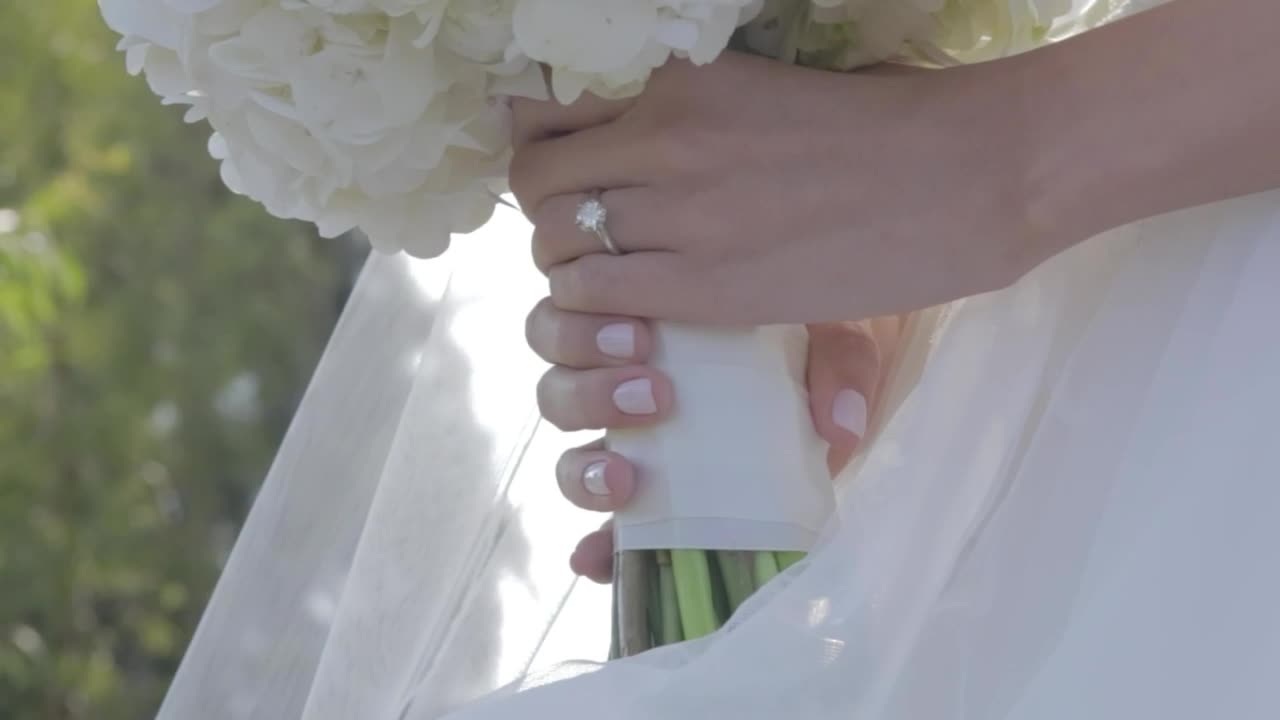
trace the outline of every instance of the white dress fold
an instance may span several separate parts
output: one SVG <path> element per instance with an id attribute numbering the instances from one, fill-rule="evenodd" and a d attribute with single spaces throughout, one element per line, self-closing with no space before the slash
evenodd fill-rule
<path id="1" fill-rule="evenodd" d="M 839 523 L 815 556 L 712 639 L 610 664 L 572 680 L 506 693 L 451 717 L 471 719 L 588 717 L 688 719 L 707 717 L 1040 720 L 1056 718 L 1280 718 L 1280 565 L 1272 557 L 1280 542 L 1280 458 L 1272 438 L 1280 384 L 1280 193 L 1270 193 L 1159 217 L 1109 232 L 1048 263 L 1008 290 L 957 303 L 917 329 L 908 363 L 894 389 L 897 412 L 859 465 L 843 480 Z"/>

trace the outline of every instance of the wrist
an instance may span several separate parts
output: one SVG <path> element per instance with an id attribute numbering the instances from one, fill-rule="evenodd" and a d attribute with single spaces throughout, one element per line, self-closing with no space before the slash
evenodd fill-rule
<path id="1" fill-rule="evenodd" d="M 1069 41 L 1007 60 L 1016 66 L 1023 98 L 1026 149 L 1024 167 L 1028 224 L 1038 233 L 1058 238 L 1057 243 L 1067 246 L 1144 217 L 1142 206 L 1151 204 L 1137 197 L 1141 189 L 1151 187 L 1150 163 L 1135 158 L 1135 149 L 1149 146 L 1149 140 L 1134 136 L 1132 118 L 1126 117 L 1126 102 L 1104 83 L 1105 75 L 1117 70 L 1097 66 L 1092 59 L 1078 52 Z"/>
<path id="2" fill-rule="evenodd" d="M 1066 41 L 1009 60 L 1021 76 L 1028 132 L 1026 172 L 1028 216 L 1034 227 L 1076 242 L 1113 228 L 1168 212 L 1280 187 L 1280 156 L 1268 151 L 1280 113 L 1280 83 L 1259 68 L 1275 66 L 1278 54 L 1268 36 L 1280 12 L 1269 0 L 1191 0 L 1169 4 Z"/>
<path id="3" fill-rule="evenodd" d="M 986 256 L 1002 267 L 994 268 L 996 289 L 1018 279 L 1026 272 L 1088 236 L 1073 213 L 1058 205 L 1066 195 L 1061 189 L 1068 177 L 1054 155 L 1060 149 L 1053 139 L 1052 123 L 1055 119 L 1044 99 L 1046 85 L 1041 68 L 1030 53 L 938 72 L 944 102 L 937 114 L 956 119 L 961 141 L 972 145 L 981 158 L 974 165 L 987 179 L 988 192 L 1001 199 L 989 206 L 1001 215 L 995 227 L 1003 228 L 989 239 L 999 244 Z"/>

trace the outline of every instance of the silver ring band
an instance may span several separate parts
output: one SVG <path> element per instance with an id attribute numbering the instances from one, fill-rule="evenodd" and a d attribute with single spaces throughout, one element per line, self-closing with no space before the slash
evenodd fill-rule
<path id="1" fill-rule="evenodd" d="M 625 254 L 612 238 L 607 227 L 608 212 L 602 201 L 600 191 L 592 191 L 578 206 L 575 221 L 576 226 L 582 231 L 592 233 L 597 237 L 608 253 L 617 256 Z"/>

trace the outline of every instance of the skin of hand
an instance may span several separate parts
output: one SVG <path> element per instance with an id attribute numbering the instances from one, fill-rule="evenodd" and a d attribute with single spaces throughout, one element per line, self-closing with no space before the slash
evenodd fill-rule
<path id="1" fill-rule="evenodd" d="M 527 318 L 526 333 L 531 348 L 553 366 L 538 385 L 539 407 L 547 420 L 565 431 L 646 426 L 661 422 L 675 407 L 678 390 L 664 374 L 645 364 L 653 345 L 653 331 L 649 321 L 621 316 L 592 315 L 560 310 L 548 300 L 537 305 Z M 891 364 L 902 325 L 897 317 L 868 321 L 811 325 L 807 381 L 811 414 L 818 434 L 830 444 L 828 463 L 833 476 L 849 462 L 874 419 L 881 386 Z M 602 441 L 566 452 L 557 464 L 556 475 L 561 492 L 573 503 L 588 510 L 610 512 L 623 508 L 643 479 L 626 459 L 605 449 Z M 612 567 L 612 534 L 607 526 L 583 539 L 571 557 L 572 569 L 600 582 L 608 582 Z"/>
<path id="2" fill-rule="evenodd" d="M 1153 215 L 1280 187 L 1280 153 L 1272 152 L 1280 110 L 1280 45 L 1270 35 L 1280 23 L 1280 4 L 1270 0 L 1176 0 L 1092 32 L 1003 60 L 931 72 L 884 67 L 848 75 L 822 72 L 732 53 L 705 67 L 672 62 L 657 71 L 641 96 L 611 103 L 589 96 L 569 106 L 526 100 L 515 101 L 511 187 L 534 224 L 534 259 L 549 275 L 553 301 L 561 309 L 707 323 L 827 322 L 899 314 L 1007 286 L 1044 261 L 1102 231 Z M 575 207 L 591 191 L 601 191 L 612 234 L 627 256 L 601 255 L 598 240 L 574 226 Z"/>
<path id="3" fill-rule="evenodd" d="M 549 275 L 552 301 L 560 309 L 711 324 L 814 323 L 887 316 L 1006 286 L 1054 252 L 1060 243 L 1046 233 L 1032 241 L 1024 172 L 1022 116 L 1012 78 L 976 66 L 934 71 L 888 66 L 848 75 L 806 69 L 731 52 L 709 65 L 673 62 L 657 70 L 641 96 L 620 102 L 587 96 L 571 105 L 524 100 L 514 102 L 514 153 L 510 175 L 512 190 L 535 226 L 533 251 L 536 264 Z M 601 192 L 611 235 L 626 255 L 602 255 L 599 239 L 575 226 L 576 207 L 593 191 Z"/>

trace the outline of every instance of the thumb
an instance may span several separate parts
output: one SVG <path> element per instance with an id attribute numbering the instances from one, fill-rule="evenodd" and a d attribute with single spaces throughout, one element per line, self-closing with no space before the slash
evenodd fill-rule
<path id="1" fill-rule="evenodd" d="M 867 431 L 870 409 L 874 407 L 880 378 L 881 356 L 874 337 L 866 324 L 851 322 L 808 325 L 810 340 L 807 375 L 811 411 L 818 434 L 831 445 L 827 461 L 834 476 L 850 461 Z"/>

